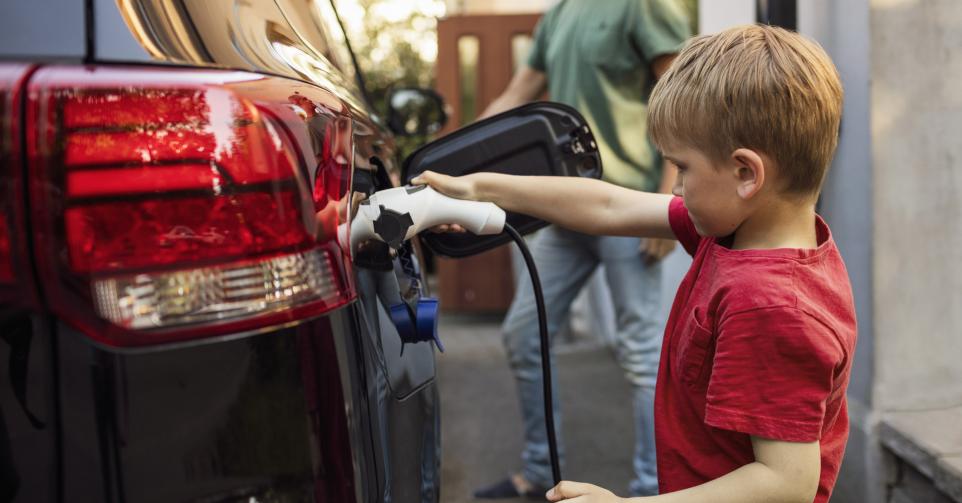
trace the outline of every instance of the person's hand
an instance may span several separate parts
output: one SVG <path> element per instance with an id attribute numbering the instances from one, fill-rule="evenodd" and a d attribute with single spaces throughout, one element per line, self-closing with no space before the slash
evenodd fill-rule
<path id="1" fill-rule="evenodd" d="M 447 196 L 459 199 L 476 200 L 478 196 L 476 188 L 475 175 L 469 175 L 457 177 L 453 177 L 429 171 L 425 171 L 411 180 L 411 183 L 417 185 L 428 185 L 437 191 Z"/>
<path id="2" fill-rule="evenodd" d="M 428 185 L 438 192 L 451 197 L 459 199 L 478 200 L 473 177 L 470 175 L 459 177 L 453 177 L 429 171 L 426 171 L 411 180 L 411 183 L 415 185 Z M 455 224 L 442 224 L 429 229 L 435 233 L 466 233 L 465 229 L 459 225 Z"/>
<path id="3" fill-rule="evenodd" d="M 550 501 L 554 502 L 563 501 L 569 501 L 575 503 L 616 503 L 624 500 L 618 497 L 609 491 L 600 487 L 590 484 L 567 481 L 562 481 L 546 493 L 546 498 Z"/>
<path id="4" fill-rule="evenodd" d="M 650 265 L 659 261 L 669 254 L 675 247 L 678 241 L 671 239 L 648 238 L 642 243 L 640 251 L 645 255 L 645 261 Z"/>

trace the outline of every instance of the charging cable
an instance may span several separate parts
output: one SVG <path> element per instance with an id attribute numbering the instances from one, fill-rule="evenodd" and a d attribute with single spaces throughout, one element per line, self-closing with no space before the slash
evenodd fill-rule
<path id="1" fill-rule="evenodd" d="M 544 412 L 552 474 L 556 486 L 561 480 L 560 461 L 558 453 L 557 442 L 554 419 L 551 364 L 550 355 L 550 341 L 547 326 L 546 310 L 542 288 L 535 263 L 523 237 L 509 224 L 505 223 L 504 230 L 514 240 L 522 254 L 531 278 L 536 302 L 539 327 L 541 361 L 543 378 Z"/>

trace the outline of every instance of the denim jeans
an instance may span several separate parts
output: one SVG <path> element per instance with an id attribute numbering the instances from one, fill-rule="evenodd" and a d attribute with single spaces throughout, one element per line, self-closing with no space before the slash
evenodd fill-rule
<path id="1" fill-rule="evenodd" d="M 632 400 L 635 423 L 634 477 L 629 488 L 631 495 L 657 494 L 657 482 L 654 437 L 653 399 L 664 324 L 660 312 L 661 264 L 647 265 L 638 238 L 589 236 L 549 225 L 533 239 L 531 250 L 539 272 L 545 298 L 549 334 L 553 336 L 565 320 L 573 300 L 598 266 L 604 265 L 607 283 L 611 291 L 616 319 L 616 357 L 632 387 Z M 525 445 L 522 455 L 524 476 L 529 482 L 544 487 L 553 486 L 545 425 L 538 323 L 533 291 L 529 275 L 521 273 L 516 293 L 502 328 L 506 351 L 517 383 L 525 433 Z M 561 422 L 556 389 L 553 389 L 555 421 L 562 459 Z"/>

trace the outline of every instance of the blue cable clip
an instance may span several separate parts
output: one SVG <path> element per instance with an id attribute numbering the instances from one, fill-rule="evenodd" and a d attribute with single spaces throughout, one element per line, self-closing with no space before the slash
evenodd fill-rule
<path id="1" fill-rule="evenodd" d="M 434 298 L 420 298 L 414 311 L 406 302 L 401 302 L 390 307 L 390 315 L 402 341 L 402 355 L 404 344 L 433 341 L 438 349 L 443 353 L 444 348 L 437 331 L 439 302 Z"/>
<path id="2" fill-rule="evenodd" d="M 421 297 L 420 271 L 412 252 L 410 242 L 404 242 L 397 250 L 397 257 L 403 272 L 411 281 L 411 293 L 418 299 L 416 308 L 412 309 L 410 305 L 402 300 L 390 306 L 390 315 L 402 341 L 402 354 L 406 343 L 428 342 L 433 341 L 438 349 L 443 353 L 444 348 L 437 331 L 439 303 L 435 297 Z"/>

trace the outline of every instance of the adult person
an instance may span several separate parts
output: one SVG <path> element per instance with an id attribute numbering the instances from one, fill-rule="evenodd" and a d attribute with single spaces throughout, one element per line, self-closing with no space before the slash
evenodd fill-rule
<path id="1" fill-rule="evenodd" d="M 563 0 L 547 12 L 539 22 L 527 63 L 517 72 L 504 92 L 481 114 L 486 117 L 540 98 L 547 89 L 551 99 L 575 107 L 586 117 L 599 144 L 606 180 L 631 189 L 670 193 L 676 174 L 666 169 L 646 134 L 647 98 L 657 78 L 665 71 L 691 31 L 683 6 L 676 0 Z M 628 489 L 632 495 L 657 494 L 657 482 L 653 425 L 653 401 L 663 324 L 659 314 L 661 271 L 660 260 L 676 246 L 674 240 L 591 236 L 552 226 L 540 232 L 532 249 L 543 284 L 550 334 L 554 334 L 568 314 L 573 299 L 599 265 L 603 264 L 616 315 L 616 355 L 633 389 L 633 405 L 635 424 L 634 477 Z M 537 315 L 530 278 L 523 274 L 502 329 L 507 353 L 518 387 L 525 433 L 522 471 L 474 492 L 477 498 L 541 497 L 552 482 L 544 418 Z M 560 417 L 556 404 L 555 416 L 560 438 Z"/>

